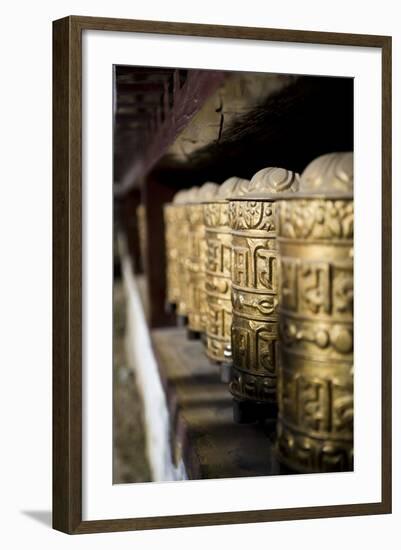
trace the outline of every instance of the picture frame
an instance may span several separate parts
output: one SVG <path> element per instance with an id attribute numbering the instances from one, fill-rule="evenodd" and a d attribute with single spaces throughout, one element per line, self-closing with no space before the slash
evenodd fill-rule
<path id="1" fill-rule="evenodd" d="M 391 37 L 296 30 L 238 27 L 71 16 L 53 22 L 53 528 L 69 534 L 73 534 L 210 525 L 216 525 L 381 514 L 391 513 L 391 54 Z M 163 516 L 85 520 L 82 513 L 83 459 L 82 443 L 83 403 L 83 359 L 82 342 L 83 336 L 82 303 L 84 298 L 82 280 L 83 228 L 84 224 L 82 198 L 82 121 L 83 117 L 82 78 L 82 36 L 84 31 L 94 31 L 244 40 L 297 44 L 306 44 L 371 48 L 381 51 L 382 134 L 381 139 L 382 180 L 381 185 L 382 216 L 381 251 L 382 301 L 381 366 L 381 499 L 375 502 L 299 507 L 291 507 Z"/>

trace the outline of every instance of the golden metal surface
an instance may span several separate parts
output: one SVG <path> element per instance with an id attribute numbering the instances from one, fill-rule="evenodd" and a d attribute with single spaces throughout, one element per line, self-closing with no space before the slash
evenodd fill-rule
<path id="1" fill-rule="evenodd" d="M 231 332 L 232 314 L 231 291 L 231 236 L 228 217 L 229 202 L 228 197 L 245 193 L 250 181 L 235 177 L 231 177 L 222 184 L 213 200 L 203 204 L 207 254 L 205 276 L 207 308 L 206 339 L 206 353 L 210 360 L 217 363 L 231 363 Z"/>
<path id="2" fill-rule="evenodd" d="M 281 461 L 294 470 L 301 472 L 319 472 L 352 470 L 353 466 L 353 201 L 353 155 L 341 153 L 322 156 L 312 162 L 302 174 L 299 196 L 278 202 L 277 228 L 281 278 L 280 291 L 280 338 L 278 448 Z"/>
<path id="3" fill-rule="evenodd" d="M 185 212 L 183 204 L 188 193 L 185 189 L 175 194 L 172 202 L 164 205 L 165 238 L 166 244 L 166 278 L 167 282 L 166 289 L 166 298 L 168 303 L 178 305 L 180 298 L 180 268 L 179 264 L 180 258 L 179 254 L 180 246 L 180 227 L 182 223 L 182 216 Z"/>
<path id="4" fill-rule="evenodd" d="M 190 243 L 188 238 L 189 232 L 188 202 L 192 202 L 195 198 L 199 191 L 199 187 L 194 187 L 184 191 L 177 204 L 175 211 L 175 221 L 174 225 L 177 242 L 178 274 L 177 284 L 179 291 L 179 297 L 177 305 L 177 315 L 184 317 L 188 315 L 189 287 L 189 276 L 188 272 L 189 256 L 190 253 L 189 248 Z"/>
<path id="5" fill-rule="evenodd" d="M 200 333 L 206 332 L 207 314 L 207 306 L 205 284 L 206 248 L 204 216 L 203 215 L 203 202 L 210 200 L 216 195 L 219 187 L 216 183 L 207 182 L 200 187 L 198 193 L 186 207 L 188 223 L 188 232 L 180 232 L 180 238 L 188 243 L 187 255 L 187 279 L 188 299 L 187 304 L 188 326 L 189 330 Z"/>
<path id="6" fill-rule="evenodd" d="M 279 168 L 267 168 L 256 173 L 251 181 L 248 192 L 241 197 L 232 197 L 229 204 L 229 216 L 232 240 L 232 303 L 233 307 L 232 336 L 233 370 L 230 390 L 234 398 L 239 401 L 247 401 L 276 406 L 276 384 L 278 328 L 277 323 L 278 284 L 275 215 L 275 202 L 277 194 L 286 193 L 290 194 L 298 189 L 299 179 L 298 174 Z"/>

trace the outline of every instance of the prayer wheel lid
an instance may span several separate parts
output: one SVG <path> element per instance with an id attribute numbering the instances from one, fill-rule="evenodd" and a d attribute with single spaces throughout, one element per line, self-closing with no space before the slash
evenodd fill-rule
<path id="1" fill-rule="evenodd" d="M 247 192 L 240 196 L 239 200 L 266 200 L 275 201 L 283 197 L 285 198 L 289 195 L 294 194 L 298 191 L 300 183 L 299 175 L 295 172 L 281 168 L 275 167 L 267 167 L 257 172 L 251 179 Z M 231 198 L 236 201 L 237 196 Z"/>
<path id="2" fill-rule="evenodd" d="M 230 177 L 222 183 L 219 187 L 218 194 L 217 192 L 216 199 L 219 200 L 223 200 L 225 199 L 234 193 L 235 189 L 241 178 L 235 177 Z"/>
<path id="3" fill-rule="evenodd" d="M 239 196 L 247 191 L 250 181 L 239 177 L 230 177 L 218 186 L 218 190 L 215 196 L 208 200 L 202 201 L 206 203 L 209 202 L 215 203 L 218 202 L 222 203 L 226 202 L 233 196 Z"/>
<path id="4" fill-rule="evenodd" d="M 300 189 L 296 196 L 290 198 L 309 198 L 313 199 L 317 198 L 348 199 L 353 197 L 353 152 L 341 152 L 339 153 L 332 153 L 323 155 L 315 159 L 306 167 L 301 176 L 300 183 Z"/>
<path id="5" fill-rule="evenodd" d="M 185 203 L 187 192 L 188 194 L 188 190 L 184 189 L 185 190 L 181 190 L 176 193 L 173 198 L 172 203 L 173 204 L 178 205 L 176 204 L 181 204 Z"/>
<path id="6" fill-rule="evenodd" d="M 190 204 L 196 202 L 197 202 L 197 198 L 200 192 L 200 187 L 198 186 L 194 186 L 187 190 L 185 197 L 184 205 L 185 204 Z"/>
<path id="7" fill-rule="evenodd" d="M 218 184 L 211 182 L 206 182 L 201 187 L 195 188 L 198 190 L 187 200 L 187 204 L 190 203 L 195 204 L 205 202 L 209 202 L 217 193 L 219 188 Z"/>
<path id="8" fill-rule="evenodd" d="M 177 192 L 174 196 L 171 204 L 178 205 L 185 205 L 192 202 L 195 202 L 195 198 L 196 198 L 200 190 L 199 186 L 195 186 L 189 189 L 184 189 Z"/>

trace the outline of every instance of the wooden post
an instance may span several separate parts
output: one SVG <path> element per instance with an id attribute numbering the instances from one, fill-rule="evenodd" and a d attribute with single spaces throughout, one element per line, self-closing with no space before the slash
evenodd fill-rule
<path id="1" fill-rule="evenodd" d="M 166 263 L 165 232 L 163 210 L 163 205 L 167 202 L 171 201 L 177 189 L 160 173 L 152 172 L 146 177 L 143 193 L 144 204 L 145 208 L 146 248 L 146 255 L 145 262 L 148 287 L 149 309 L 149 324 L 151 328 L 167 326 L 171 326 L 175 324 L 175 316 L 171 313 L 167 313 L 166 302 Z"/>

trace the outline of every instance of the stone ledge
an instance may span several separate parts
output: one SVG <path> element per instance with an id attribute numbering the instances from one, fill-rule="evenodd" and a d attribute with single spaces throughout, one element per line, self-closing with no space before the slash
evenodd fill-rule
<path id="1" fill-rule="evenodd" d="M 266 426 L 256 424 L 240 425 L 233 422 L 232 401 L 227 385 L 221 382 L 218 368 L 210 363 L 204 353 L 201 341 L 188 341 L 185 328 L 167 328 L 153 330 L 150 335 L 166 397 L 170 419 L 172 459 L 174 464 L 184 463 L 187 479 L 211 479 L 277 475 L 283 472 L 274 456 L 272 438 Z"/>

